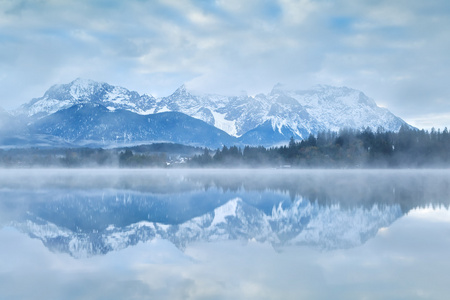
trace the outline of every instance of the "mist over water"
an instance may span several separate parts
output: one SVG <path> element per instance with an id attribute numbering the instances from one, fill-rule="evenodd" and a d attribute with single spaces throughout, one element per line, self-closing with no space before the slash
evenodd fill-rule
<path id="1" fill-rule="evenodd" d="M 446 283 L 439 279 L 450 271 L 450 266 L 445 258 L 449 244 L 450 220 L 450 170 L 291 170 L 269 169 L 235 170 L 215 170 L 41 169 L 2 169 L 0 173 L 0 260 L 0 296 L 10 299 L 26 299 L 39 290 L 38 299 L 97 299 L 105 297 L 109 299 L 146 299 L 150 296 L 161 299 L 230 299 L 296 299 L 300 296 L 312 299 L 359 299 L 364 297 L 390 299 L 418 299 L 425 295 L 432 299 L 438 299 L 450 291 Z M 18 289 L 24 283 L 28 288 Z"/>

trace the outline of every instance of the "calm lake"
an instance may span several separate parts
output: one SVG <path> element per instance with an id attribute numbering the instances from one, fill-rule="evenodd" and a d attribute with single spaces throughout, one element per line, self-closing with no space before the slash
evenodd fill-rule
<path id="1" fill-rule="evenodd" d="M 18 170 L 0 170 L 0 299 L 301 299 L 447 299 L 450 294 L 450 170 L 173 170 L 154 170 L 22 169 Z"/>

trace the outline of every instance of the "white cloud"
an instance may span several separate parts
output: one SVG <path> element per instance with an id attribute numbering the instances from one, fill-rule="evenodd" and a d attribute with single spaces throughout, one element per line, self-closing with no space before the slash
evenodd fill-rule
<path id="1" fill-rule="evenodd" d="M 283 14 L 283 18 L 285 22 L 289 25 L 297 25 L 301 24 L 313 13 L 317 12 L 317 10 L 321 8 L 314 1 L 308 0 L 280 0 L 280 5 L 282 6 Z"/>
<path id="2" fill-rule="evenodd" d="M 447 35 L 450 28 L 450 5 L 446 0 L 427 2 L 395 1 L 359 2 L 343 0 L 333 2 L 304 0 L 256 1 L 115 1 L 104 2 L 68 1 L 25 1 L 1 1 L 0 8 L 0 105 L 10 109 L 43 93 L 51 84 L 71 81 L 77 77 L 87 77 L 120 85 L 145 93 L 166 95 L 186 82 L 200 90 L 233 93 L 244 89 L 252 92 L 267 91 L 277 82 L 296 83 L 305 87 L 319 83 L 344 85 L 360 89 L 405 119 L 416 119 L 424 109 L 427 114 L 435 112 L 450 112 L 447 79 L 450 75 L 450 40 Z"/>

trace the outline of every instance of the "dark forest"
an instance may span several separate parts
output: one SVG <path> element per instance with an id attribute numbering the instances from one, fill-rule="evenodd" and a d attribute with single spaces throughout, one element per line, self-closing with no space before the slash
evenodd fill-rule
<path id="1" fill-rule="evenodd" d="M 398 132 L 385 131 L 381 127 L 375 132 L 368 128 L 363 130 L 343 129 L 338 132 L 324 131 L 300 141 L 291 138 L 288 144 L 276 147 L 226 146 L 215 150 L 204 148 L 187 146 L 176 144 L 155 144 L 111 149 L 93 148 L 64 148 L 52 149 L 30 148 L 0 150 L 0 166 L 5 167 L 116 167 L 139 168 L 154 167 L 165 168 L 169 167 L 218 168 L 248 167 L 255 168 L 265 167 L 286 168 L 439 168 L 446 168 L 450 166 L 450 134 L 447 129 L 426 131 L 403 126 Z"/>
<path id="2" fill-rule="evenodd" d="M 310 135 L 308 139 L 296 142 L 292 137 L 288 145 L 270 148 L 246 146 L 242 149 L 235 146 L 219 149 L 213 154 L 206 149 L 203 154 L 194 156 L 190 161 L 190 165 L 203 166 L 235 166 L 244 165 L 253 167 L 266 166 L 293 167 L 315 167 L 348 168 L 376 167 L 391 168 L 408 167 L 412 168 L 423 167 L 448 167 L 450 162 L 450 135 L 447 128 L 442 131 L 433 129 L 429 131 L 412 129 L 407 126 L 402 126 L 398 132 L 385 131 L 381 127 L 375 132 L 368 128 L 363 130 L 344 129 L 339 132 L 321 132 L 316 136 Z"/>

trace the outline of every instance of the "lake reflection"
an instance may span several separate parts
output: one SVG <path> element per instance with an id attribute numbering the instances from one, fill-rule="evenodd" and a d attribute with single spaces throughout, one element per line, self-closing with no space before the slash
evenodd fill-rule
<path id="1" fill-rule="evenodd" d="M 132 299 L 311 299 L 419 299 L 423 298 L 440 299 L 450 291 L 447 285 L 450 266 L 446 259 L 450 243 L 450 170 L 395 171 L 377 170 L 358 171 L 342 170 L 22 170 L 1 170 L 0 175 L 0 256 L 0 299 Z"/>

